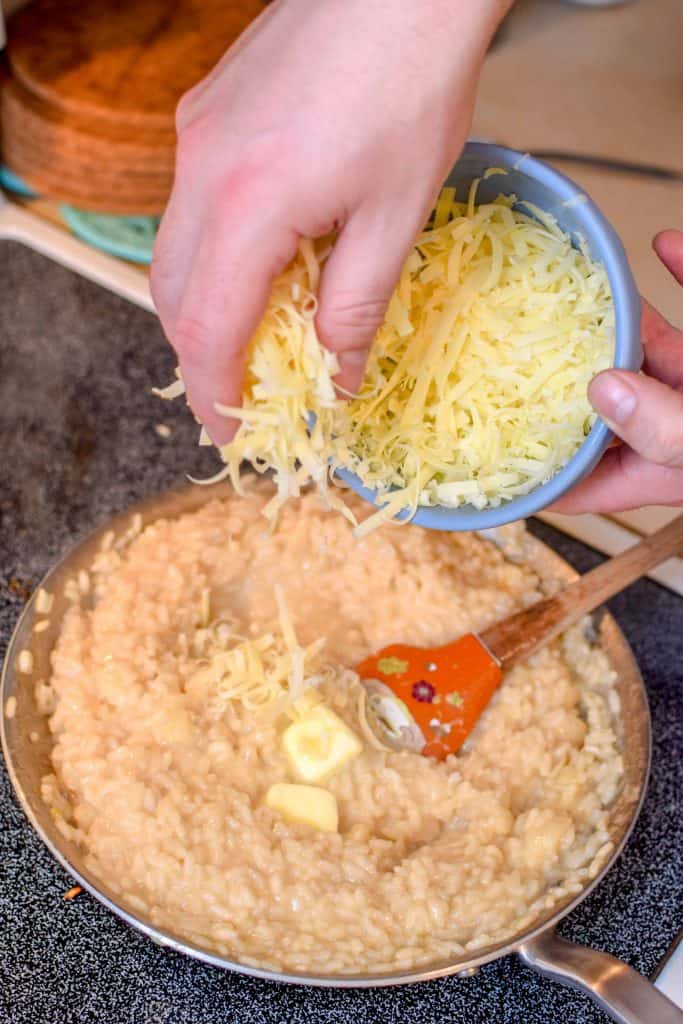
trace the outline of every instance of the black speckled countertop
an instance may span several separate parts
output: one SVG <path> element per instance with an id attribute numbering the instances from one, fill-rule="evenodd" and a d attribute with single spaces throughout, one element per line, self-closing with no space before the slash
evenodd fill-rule
<path id="1" fill-rule="evenodd" d="M 187 468 L 200 473 L 212 469 L 211 455 L 194 449 L 196 429 L 181 403 L 163 404 L 149 395 L 150 386 L 170 380 L 174 362 L 155 318 L 16 244 L 2 242 L 0 254 L 0 656 L 27 596 L 53 561 L 75 540 L 127 504 L 181 481 Z M 606 1018 L 583 996 L 537 977 L 512 957 L 486 966 L 474 978 L 375 991 L 310 990 L 257 981 L 220 971 L 150 944 L 85 894 L 70 903 L 61 898 L 72 883 L 35 836 L 15 801 L 3 764 L 0 779 L 0 1021 L 26 1024 L 344 1024 L 604 1024 Z M 649 690 L 654 730 L 653 772 L 645 807 L 623 856 L 595 892 L 562 924 L 562 935 L 613 953 L 649 976 L 655 969 L 681 926 L 683 745 L 680 727 L 683 600 L 645 580 L 615 599 L 611 606 L 634 649 Z M 582 571 L 598 563 L 599 555 L 539 523 L 531 528 Z M 162 421 L 171 428 L 170 440 L 159 436 L 153 427 Z"/>

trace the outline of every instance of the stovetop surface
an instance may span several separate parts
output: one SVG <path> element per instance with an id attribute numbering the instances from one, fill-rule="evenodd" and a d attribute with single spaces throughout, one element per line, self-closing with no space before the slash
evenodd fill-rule
<path id="1" fill-rule="evenodd" d="M 196 428 L 181 402 L 167 405 L 149 395 L 151 386 L 171 380 L 174 361 L 154 317 L 16 244 L 0 244 L 0 468 L 0 655 L 4 650 L 27 593 L 70 544 L 129 503 L 183 481 L 185 470 L 201 474 L 215 467 L 210 453 L 195 449 Z M 222 972 L 155 946 L 131 930 L 86 894 L 69 903 L 61 898 L 72 882 L 36 837 L 15 800 L 3 764 L 0 771 L 0 1021 L 15 1024 L 284 1024 L 444 1024 L 461 1021 L 470 1024 L 601 1024 L 607 1019 L 583 996 L 539 978 L 511 957 L 486 966 L 474 978 L 375 991 L 316 990 L 271 984 Z M 611 608 L 632 645 L 647 684 L 653 717 L 654 749 L 652 778 L 643 811 L 624 854 L 596 891 L 562 923 L 564 936 L 612 952 L 649 976 L 656 968 L 681 924 L 683 747 L 680 724 L 683 604 L 678 596 L 649 581 L 641 581 L 611 602 Z M 531 523 L 533 531 L 583 572 L 601 560 L 594 551 L 540 523 Z M 162 421 L 172 429 L 169 440 L 159 436 L 153 427 Z"/>

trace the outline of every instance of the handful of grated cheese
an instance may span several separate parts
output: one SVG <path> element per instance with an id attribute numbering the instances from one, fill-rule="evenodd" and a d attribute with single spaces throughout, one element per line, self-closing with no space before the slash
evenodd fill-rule
<path id="1" fill-rule="evenodd" d="M 215 479 L 228 475 L 239 491 L 241 460 L 248 460 L 260 472 L 273 469 L 278 492 L 265 511 L 271 519 L 285 500 L 300 493 L 302 485 L 313 481 L 329 503 L 348 512 L 329 486 L 336 468 L 350 469 L 386 503 L 357 529 L 360 534 L 405 510 L 413 515 L 419 506 L 440 505 L 454 508 L 466 503 L 481 509 L 527 493 L 552 477 L 576 452 L 596 419 L 586 394 L 591 377 L 611 364 L 614 344 L 614 312 L 607 274 L 581 243 L 577 249 L 552 217 L 507 195 L 476 206 L 476 180 L 465 203 L 457 203 L 453 189 L 442 190 L 430 225 L 417 240 L 407 260 L 372 349 L 360 395 L 347 403 L 336 396 L 332 379 L 338 368 L 336 358 L 321 347 L 315 334 L 316 288 L 329 245 L 303 242 L 298 256 L 275 284 L 267 312 L 251 343 L 242 408 L 218 410 L 242 420 L 234 440 L 220 449 L 226 467 Z"/>
<path id="2" fill-rule="evenodd" d="M 202 663 L 186 682 L 186 691 L 190 697 L 206 706 L 214 717 L 220 718 L 230 706 L 242 706 L 246 711 L 270 714 L 295 710 L 305 694 L 329 680 L 336 668 L 323 662 L 320 657 L 325 641 L 323 637 L 306 646 L 300 644 L 280 590 L 275 591 L 279 612 L 278 627 L 252 638 L 238 637 L 224 622 L 201 631 Z"/>
<path id="3" fill-rule="evenodd" d="M 241 479 L 243 463 L 248 462 L 259 473 L 273 471 L 277 494 L 264 508 L 264 515 L 274 523 L 281 506 L 290 498 L 299 496 L 301 488 L 313 482 L 323 494 L 327 504 L 339 510 L 351 521 L 356 521 L 339 496 L 330 490 L 331 475 L 329 461 L 336 420 L 343 404 L 336 393 L 332 378 L 339 372 L 337 357 L 319 344 L 314 323 L 317 307 L 316 293 L 321 269 L 331 248 L 329 242 L 314 242 L 304 239 L 294 260 L 274 284 L 265 314 L 250 343 L 241 407 L 232 407 L 216 404 L 217 412 L 240 421 L 240 426 L 233 440 L 218 449 L 226 467 L 210 479 L 196 482 L 210 484 L 229 477 L 237 493 L 243 493 Z M 178 379 L 166 388 L 153 390 L 159 397 L 171 399 L 184 393 L 184 385 L 177 369 Z M 202 429 L 199 444 L 210 444 L 207 433 Z"/>

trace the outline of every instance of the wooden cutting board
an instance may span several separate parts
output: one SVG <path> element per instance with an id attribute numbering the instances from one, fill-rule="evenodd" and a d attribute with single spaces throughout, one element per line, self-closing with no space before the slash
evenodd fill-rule
<path id="1" fill-rule="evenodd" d="M 180 96 L 208 72 L 247 25 L 265 8 L 265 0 L 35 0 L 12 17 L 8 27 L 8 57 L 13 74 L 30 93 L 60 110 L 109 121 L 172 131 L 174 111 Z"/>
<path id="2" fill-rule="evenodd" d="M 17 82 L 6 76 L 0 83 L 0 139 L 3 161 L 37 193 L 90 210 L 131 214 L 159 214 L 164 208 L 173 182 L 175 135 L 168 132 L 145 132 L 138 139 L 116 123 L 83 123 L 67 114 L 62 114 L 32 95 Z"/>
<path id="3" fill-rule="evenodd" d="M 162 214 L 172 186 L 176 138 L 174 124 L 175 109 L 180 96 L 206 75 L 249 23 L 265 8 L 265 0 L 35 0 L 8 20 L 8 70 L 0 76 L 0 158 L 40 195 L 94 211 L 125 214 Z"/>

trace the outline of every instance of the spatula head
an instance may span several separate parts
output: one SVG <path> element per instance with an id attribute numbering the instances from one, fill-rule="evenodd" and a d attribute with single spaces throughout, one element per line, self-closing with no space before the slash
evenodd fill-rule
<path id="1" fill-rule="evenodd" d="M 381 740 L 396 749 L 411 749 L 441 760 L 458 750 L 473 728 L 501 680 L 502 674 L 499 665 L 475 634 L 470 633 L 443 647 L 421 648 L 400 644 L 390 645 L 367 658 L 356 668 L 368 691 L 368 721 Z"/>

